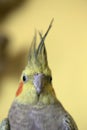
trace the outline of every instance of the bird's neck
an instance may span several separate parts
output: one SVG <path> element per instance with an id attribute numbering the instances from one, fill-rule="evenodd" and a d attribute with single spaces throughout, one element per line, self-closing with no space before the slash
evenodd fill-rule
<path id="1" fill-rule="evenodd" d="M 47 105 L 52 104 L 54 104 L 57 100 L 54 90 L 51 85 L 50 87 L 49 85 L 49 87 L 44 89 L 44 90 L 40 95 L 38 103 L 41 104 Z"/>

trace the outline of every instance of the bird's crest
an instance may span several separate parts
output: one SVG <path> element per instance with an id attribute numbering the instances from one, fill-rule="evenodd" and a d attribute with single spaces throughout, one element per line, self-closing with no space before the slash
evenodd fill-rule
<path id="1" fill-rule="evenodd" d="M 31 45 L 31 46 L 29 50 L 29 56 L 28 61 L 28 65 L 37 66 L 38 66 L 43 69 L 46 69 L 44 68 L 48 67 L 47 55 L 46 48 L 44 42 L 47 35 L 52 26 L 53 20 L 55 19 L 52 19 L 48 28 L 45 34 L 44 35 L 43 37 L 40 31 L 39 34 L 40 38 L 40 42 L 37 48 L 36 45 L 36 41 L 37 37 L 36 36 L 36 31 Z"/>

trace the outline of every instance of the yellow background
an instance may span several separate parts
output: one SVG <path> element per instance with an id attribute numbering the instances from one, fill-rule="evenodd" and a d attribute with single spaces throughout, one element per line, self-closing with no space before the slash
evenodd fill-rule
<path id="1" fill-rule="evenodd" d="M 62 0 L 28 0 L 23 6 L 15 11 L 9 14 L 5 21 L 2 25 L 4 32 L 8 34 L 12 38 L 7 50 L 8 51 L 8 55 L 16 56 L 21 50 L 25 50 L 28 54 L 28 49 L 33 37 L 35 29 L 43 31 L 43 33 L 45 32 L 52 18 L 54 17 L 54 21 L 53 26 L 45 42 L 48 53 L 48 57 L 50 68 L 52 69 L 53 77 L 53 85 L 56 91 L 57 96 L 59 100 L 63 103 L 64 107 L 69 111 L 74 118 L 78 125 L 79 129 L 80 130 L 87 130 L 87 1 L 85 0 L 72 0 L 74 1 Z M 19 77 L 9 75 L 5 76 L 3 80 L 1 80 L 1 84 L 2 90 L 0 94 L 0 120 L 4 118 L 7 114 L 10 106 L 15 95 L 16 90 L 18 86 L 18 81 Z M 25 58 L 24 60 L 23 58 L 24 62 L 26 62 Z"/>

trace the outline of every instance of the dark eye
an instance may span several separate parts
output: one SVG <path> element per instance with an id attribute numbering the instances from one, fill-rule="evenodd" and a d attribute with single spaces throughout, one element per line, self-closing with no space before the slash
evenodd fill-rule
<path id="1" fill-rule="evenodd" d="M 52 77 L 50 75 L 49 77 L 49 82 L 53 81 L 52 80 Z"/>
<path id="2" fill-rule="evenodd" d="M 23 80 L 24 82 L 28 81 L 28 76 L 27 75 L 23 75 Z"/>
<path id="3" fill-rule="evenodd" d="M 52 81 L 52 77 L 50 77 L 50 83 Z"/>

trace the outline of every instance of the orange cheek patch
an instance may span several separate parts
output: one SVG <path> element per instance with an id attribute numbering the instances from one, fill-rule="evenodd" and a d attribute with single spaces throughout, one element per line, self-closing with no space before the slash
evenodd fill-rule
<path id="1" fill-rule="evenodd" d="M 23 82 L 20 82 L 19 87 L 16 93 L 16 97 L 17 95 L 18 97 L 19 93 L 20 95 L 23 89 Z"/>

